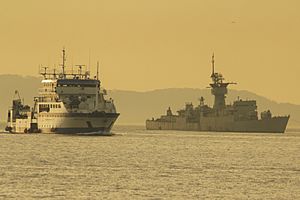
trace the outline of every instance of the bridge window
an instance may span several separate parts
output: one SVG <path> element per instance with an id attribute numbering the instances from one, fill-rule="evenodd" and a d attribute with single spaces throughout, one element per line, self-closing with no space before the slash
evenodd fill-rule
<path id="1" fill-rule="evenodd" d="M 40 104 L 39 107 L 39 112 L 49 112 L 50 109 L 48 104 Z"/>

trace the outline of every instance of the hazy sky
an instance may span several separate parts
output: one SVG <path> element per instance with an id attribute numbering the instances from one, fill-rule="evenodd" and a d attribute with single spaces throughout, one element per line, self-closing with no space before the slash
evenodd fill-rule
<path id="1" fill-rule="evenodd" d="M 11 74 L 36 75 L 40 64 L 52 67 L 61 63 L 61 50 L 64 45 L 67 51 L 67 64 L 89 64 L 89 51 L 91 56 L 91 63 L 94 71 L 97 59 L 101 61 L 101 75 L 104 87 L 110 89 L 147 90 L 162 88 L 181 87 L 203 88 L 208 85 L 211 70 L 210 63 L 212 51 L 215 53 L 217 71 L 221 71 L 227 80 L 239 82 L 231 88 L 242 90 L 248 90 L 280 102 L 288 102 L 300 104 L 300 86 L 298 82 L 300 69 L 300 0 L 167 0 L 36 0 L 11 0 L 0 2 L 0 55 L 0 74 Z"/>

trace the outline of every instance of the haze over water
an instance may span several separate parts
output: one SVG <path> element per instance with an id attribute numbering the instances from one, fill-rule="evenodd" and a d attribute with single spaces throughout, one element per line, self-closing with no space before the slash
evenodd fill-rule
<path id="1" fill-rule="evenodd" d="M 42 134 L 30 135 L 0 134 L 0 199 L 16 198 L 21 199 L 88 199 L 104 198 L 109 199 L 201 199 L 205 198 L 218 199 L 300 199 L 300 134 L 293 131 L 282 134 L 259 134 L 190 132 L 170 131 L 145 131 L 144 127 L 128 126 L 116 126 L 114 130 L 115 136 L 107 137 Z"/>
<path id="2" fill-rule="evenodd" d="M 203 88 L 207 86 L 211 72 L 210 58 L 214 51 L 216 58 L 216 70 L 224 75 L 226 80 L 239 83 L 231 89 L 248 90 L 278 102 L 286 102 L 299 104 L 300 98 L 298 82 L 300 41 L 300 0 L 275 1 L 267 0 L 228 0 L 224 1 L 216 0 L 150 0 L 84 0 L 30 0 L 22 1 L 11 0 L 1 2 L 0 13 L 1 36 L 0 41 L 0 52 L 2 56 L 0 62 L 0 74 L 14 74 L 38 76 L 38 66 L 58 67 L 62 64 L 60 51 L 64 45 L 67 51 L 67 66 L 66 70 L 77 69 L 75 65 L 82 64 L 89 65 L 94 76 L 97 61 L 100 61 L 100 77 L 104 87 L 110 89 L 132 90 L 145 91 L 164 88 L 186 87 L 191 88 Z"/>

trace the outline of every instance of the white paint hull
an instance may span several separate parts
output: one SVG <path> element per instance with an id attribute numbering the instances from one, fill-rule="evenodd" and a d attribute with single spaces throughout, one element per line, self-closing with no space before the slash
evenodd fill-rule
<path id="1" fill-rule="evenodd" d="M 65 114 L 45 113 L 41 113 L 38 118 L 38 129 L 43 133 L 62 133 L 69 134 L 77 133 L 81 134 L 88 133 L 92 134 L 109 135 L 112 127 L 116 120 L 119 115 L 118 113 L 72 113 Z"/>

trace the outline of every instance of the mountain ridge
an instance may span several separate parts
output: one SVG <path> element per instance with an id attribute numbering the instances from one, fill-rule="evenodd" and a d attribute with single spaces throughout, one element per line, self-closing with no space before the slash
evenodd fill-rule
<path id="1" fill-rule="evenodd" d="M 118 89 L 108 90 L 108 96 L 114 99 L 117 109 L 121 113 L 120 117 L 116 122 L 120 124 L 144 124 L 145 120 L 154 117 L 156 118 L 165 113 L 165 110 L 170 106 L 174 113 L 176 111 L 184 107 L 186 102 L 190 102 L 194 105 L 198 105 L 200 96 L 204 96 L 206 104 L 212 106 L 213 102 L 213 97 L 207 88 L 203 89 L 182 87 L 183 88 L 176 88 L 156 89 L 145 91 L 123 90 Z M 32 105 L 34 97 L 38 95 L 38 89 L 40 86 L 40 78 L 32 76 L 24 76 L 18 75 L 6 74 L 4 75 L 0 75 L 0 89 L 1 93 L 0 104 L 0 120 L 5 122 L 7 110 L 11 103 L 15 90 L 19 91 L 26 104 Z M 275 115 L 292 115 L 288 126 L 295 127 L 300 127 L 300 105 L 284 102 L 276 102 L 265 97 L 246 90 L 235 90 L 229 89 L 227 97 L 227 104 L 233 103 L 238 97 L 242 99 L 251 99 L 257 101 L 258 109 L 259 112 L 269 109 Z"/>

